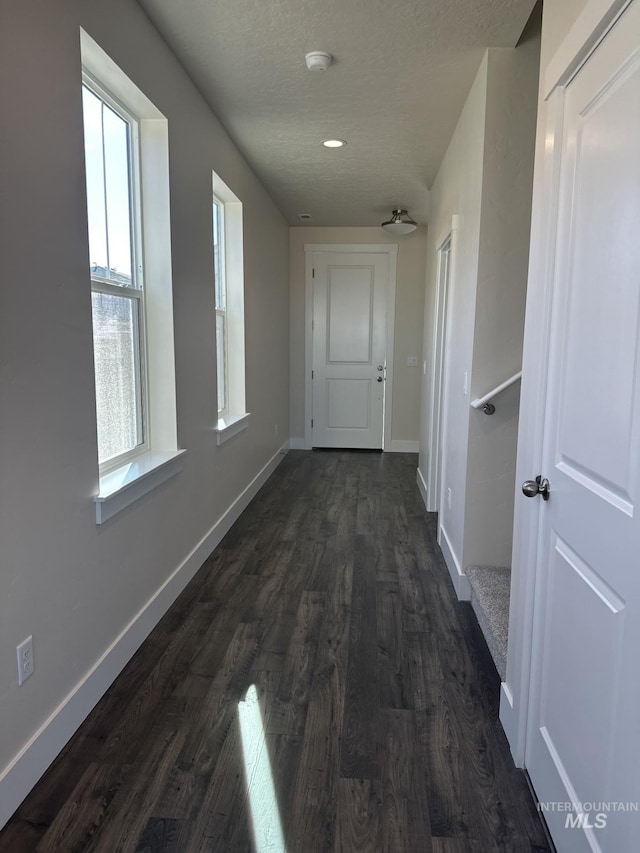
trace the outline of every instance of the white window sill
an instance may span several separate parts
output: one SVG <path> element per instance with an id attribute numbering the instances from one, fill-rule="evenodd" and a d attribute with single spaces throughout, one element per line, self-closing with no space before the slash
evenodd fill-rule
<path id="1" fill-rule="evenodd" d="M 182 469 L 182 458 L 186 450 L 160 451 L 145 453 L 133 461 L 101 476 L 99 481 L 100 491 L 95 498 L 96 516 L 96 524 L 102 524 L 119 512 L 136 501 L 176 474 Z"/>
<path id="2" fill-rule="evenodd" d="M 227 415 L 218 419 L 216 426 L 213 430 L 216 434 L 217 445 L 221 445 L 248 427 L 249 412 L 236 415 Z"/>

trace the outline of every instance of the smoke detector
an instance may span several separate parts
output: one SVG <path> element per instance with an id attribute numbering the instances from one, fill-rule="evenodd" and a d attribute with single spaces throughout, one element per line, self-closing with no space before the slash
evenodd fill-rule
<path id="1" fill-rule="evenodd" d="M 330 66 L 333 60 L 331 54 L 321 51 L 313 51 L 306 54 L 305 60 L 308 70 L 313 71 L 326 71 Z"/>

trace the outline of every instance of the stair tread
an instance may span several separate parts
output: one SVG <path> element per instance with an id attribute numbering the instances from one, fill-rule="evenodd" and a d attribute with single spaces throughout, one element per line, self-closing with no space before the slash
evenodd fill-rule
<path id="1" fill-rule="evenodd" d="M 466 571 L 471 589 L 471 603 L 499 673 L 503 681 L 506 676 L 506 661 L 507 651 L 511 571 L 509 567 L 485 566 L 471 566 Z"/>

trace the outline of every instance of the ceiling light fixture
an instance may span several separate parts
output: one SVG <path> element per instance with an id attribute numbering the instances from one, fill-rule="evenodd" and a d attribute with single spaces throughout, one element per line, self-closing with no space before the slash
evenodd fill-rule
<path id="1" fill-rule="evenodd" d="M 417 223 L 410 217 L 405 209 L 394 209 L 392 212 L 392 218 L 388 221 L 382 223 L 381 226 L 385 231 L 395 235 L 404 235 L 413 232 L 417 227 Z"/>
<path id="2" fill-rule="evenodd" d="M 345 140 L 341 139 L 327 139 L 322 141 L 322 145 L 328 148 L 338 148 L 343 147 L 347 144 Z"/>
<path id="3" fill-rule="evenodd" d="M 305 59 L 306 65 L 309 71 L 326 71 L 330 66 L 332 64 L 333 58 L 329 53 L 322 51 L 311 51 L 305 55 Z"/>

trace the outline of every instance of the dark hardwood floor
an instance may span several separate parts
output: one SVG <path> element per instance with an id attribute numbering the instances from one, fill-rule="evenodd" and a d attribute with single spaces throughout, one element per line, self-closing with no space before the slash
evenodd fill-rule
<path id="1" fill-rule="evenodd" d="M 498 719 L 498 677 L 468 606 L 456 602 L 436 541 L 435 516 L 426 515 L 416 487 L 416 456 L 342 451 L 291 452 L 128 665 L 0 835 L 0 853 L 114 851 L 191 851 L 283 853 L 310 853 L 367 851 L 457 853 L 549 851 L 523 772 L 515 769 Z"/>

